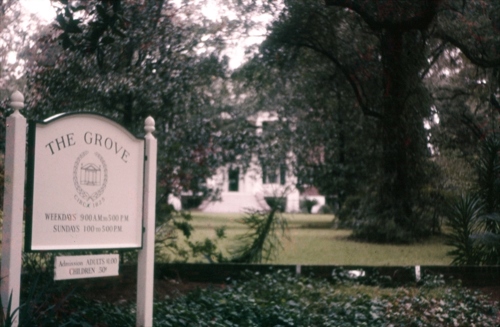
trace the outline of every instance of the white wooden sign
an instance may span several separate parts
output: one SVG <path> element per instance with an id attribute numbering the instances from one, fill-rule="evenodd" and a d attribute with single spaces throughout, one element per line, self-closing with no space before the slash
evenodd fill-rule
<path id="1" fill-rule="evenodd" d="M 110 249 L 127 248 L 140 248 L 142 244 L 142 231 L 144 163 L 144 140 L 135 137 L 119 124 L 103 116 L 85 113 L 54 116 L 40 123 L 31 123 L 29 129 L 28 187 L 32 188 L 28 195 L 28 212 L 26 242 L 26 249 L 33 251 Z"/>
<path id="2" fill-rule="evenodd" d="M 54 280 L 60 280 L 90 278 L 114 276 L 119 275 L 119 254 L 104 254 L 102 255 L 91 255 L 69 256 L 60 256 L 56 257 L 54 269 Z"/>
<path id="3" fill-rule="evenodd" d="M 19 308 L 20 302 L 21 266 L 24 214 L 27 213 L 26 226 L 25 249 L 36 251 L 123 248 L 141 248 L 138 252 L 136 326 L 152 326 L 154 270 L 157 141 L 153 134 L 155 130 L 155 120 L 149 116 L 144 122 L 145 139 L 137 139 L 115 122 L 102 116 L 86 113 L 58 115 L 38 124 L 30 123 L 29 138 L 28 182 L 25 184 L 26 118 L 18 111 L 24 107 L 24 96 L 16 90 L 11 97 L 11 107 L 15 110 L 6 120 L 4 205 L 1 270 L 2 280 L 0 289 L 4 315 L 12 308 Z M 118 274 L 118 255 L 104 255 L 85 259 L 74 257 L 59 257 L 56 262 L 56 278 L 101 277 L 107 274 Z M 19 326 L 18 312 L 14 309 L 12 326 Z M 24 193 L 26 185 L 28 189 L 25 209 Z"/>

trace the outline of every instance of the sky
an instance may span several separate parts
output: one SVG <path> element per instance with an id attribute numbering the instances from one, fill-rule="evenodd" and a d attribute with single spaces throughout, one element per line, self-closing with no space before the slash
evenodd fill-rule
<path id="1" fill-rule="evenodd" d="M 54 19 L 55 15 L 55 11 L 50 4 L 51 0 L 20 0 L 21 4 L 26 13 L 30 14 L 34 14 L 38 16 L 42 21 L 46 23 L 50 23 Z"/>

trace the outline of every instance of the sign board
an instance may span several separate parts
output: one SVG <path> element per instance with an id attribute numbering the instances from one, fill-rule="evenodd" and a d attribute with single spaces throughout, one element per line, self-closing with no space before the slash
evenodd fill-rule
<path id="1" fill-rule="evenodd" d="M 56 257 L 54 269 L 55 274 L 53 279 L 60 280 L 101 277 L 116 276 L 119 274 L 119 254 L 104 254 L 102 255 L 92 255 L 70 256 L 60 256 Z"/>
<path id="2" fill-rule="evenodd" d="M 88 113 L 58 115 L 39 123 L 30 123 L 29 130 L 28 185 L 32 189 L 28 193 L 28 206 L 26 244 L 26 249 L 32 251 L 78 250 L 140 248 L 142 244 L 142 223 L 144 168 L 144 140 L 135 137 L 119 124 L 103 116 Z"/>

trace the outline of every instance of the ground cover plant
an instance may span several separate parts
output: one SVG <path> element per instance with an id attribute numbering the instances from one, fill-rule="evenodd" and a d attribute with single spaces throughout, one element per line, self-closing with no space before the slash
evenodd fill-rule
<path id="1" fill-rule="evenodd" d="M 345 229 L 337 229 L 333 228 L 334 215 L 324 214 L 284 214 L 288 227 L 287 231 L 281 241 L 282 248 L 278 249 L 276 256 L 270 258 L 269 263 L 282 264 L 326 264 L 346 266 L 351 265 L 390 265 L 395 266 L 418 265 L 450 265 L 452 258 L 446 254 L 451 250 L 451 246 L 446 245 L 444 236 L 434 236 L 420 243 L 408 244 L 376 244 L 356 241 L 350 238 L 352 231 Z M 244 214 L 231 214 L 191 212 L 192 218 L 190 224 L 194 227 L 190 238 L 191 242 L 201 242 L 207 238 L 213 240 L 226 255 L 237 236 L 245 233 L 245 226 L 239 221 Z M 217 240 L 216 231 L 224 226 L 225 238 Z M 190 262 L 198 261 L 207 262 L 204 257 L 190 258 Z M 177 244 L 182 247 L 185 240 L 181 235 Z M 180 258 L 170 257 L 175 260 Z"/>
<path id="2" fill-rule="evenodd" d="M 266 274 L 248 273 L 246 277 L 238 281 L 229 281 L 223 286 L 201 289 L 156 301 L 154 305 L 154 326 L 346 326 L 495 326 L 497 317 L 497 305 L 484 296 L 461 287 L 459 283 L 447 285 L 439 276 L 428 276 L 418 285 L 413 284 L 402 287 L 392 284 L 389 279 L 376 276 L 367 276 L 356 279 L 347 271 L 339 269 L 332 272 L 332 278 L 328 280 L 294 275 L 289 272 L 278 270 Z M 61 326 L 133 326 L 135 318 L 134 304 L 130 302 L 110 303 L 90 300 L 78 295 L 68 300 L 63 310 L 53 313 L 53 324 Z"/>

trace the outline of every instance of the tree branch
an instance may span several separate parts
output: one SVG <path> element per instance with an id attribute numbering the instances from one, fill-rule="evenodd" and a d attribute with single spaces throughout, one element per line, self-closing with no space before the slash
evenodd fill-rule
<path id="1" fill-rule="evenodd" d="M 442 40 L 451 44 L 460 49 L 463 54 L 474 64 L 483 68 L 492 68 L 500 65 L 500 57 L 491 59 L 486 59 L 479 56 L 474 55 L 473 51 L 472 51 L 463 43 L 459 40 L 443 32 L 436 32 L 435 36 Z"/>
<path id="2" fill-rule="evenodd" d="M 437 14 L 438 8 L 442 0 L 421 0 L 399 4 L 397 0 L 387 4 L 383 4 L 375 1 L 337 0 L 325 0 L 325 6 L 336 6 L 349 9 L 357 13 L 373 30 L 390 29 L 395 29 L 404 31 L 427 28 Z"/>
<path id="3" fill-rule="evenodd" d="M 345 66 L 341 64 L 339 60 L 329 52 L 321 48 L 315 46 L 309 43 L 303 42 L 298 42 L 293 44 L 298 47 L 302 47 L 310 49 L 325 56 L 326 57 L 335 64 L 336 67 L 340 70 L 347 80 L 351 87 L 354 93 L 358 103 L 362 110 L 365 115 L 377 118 L 382 118 L 382 114 L 369 108 L 366 104 L 361 88 L 360 83 L 357 79 L 354 73 L 350 72 Z"/>
<path id="4" fill-rule="evenodd" d="M 432 67 L 437 61 L 444 51 L 446 47 L 446 42 L 442 42 L 437 48 L 432 51 L 431 56 L 432 60 L 431 61 L 420 75 L 421 80 L 422 79 L 425 77 Z"/>
<path id="5" fill-rule="evenodd" d="M 484 137 L 484 133 L 482 129 L 469 117 L 464 113 L 462 113 L 460 117 L 460 121 L 465 124 L 478 139 L 482 139 Z"/>

